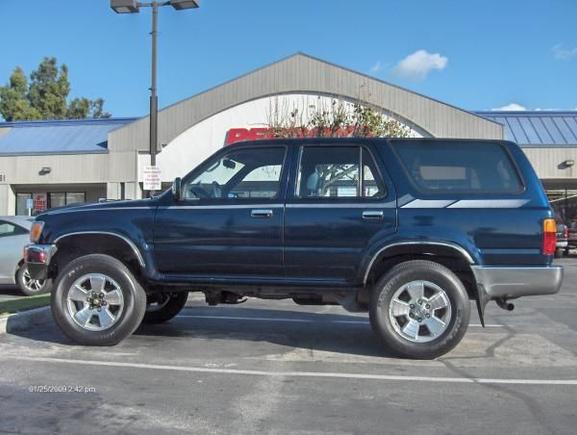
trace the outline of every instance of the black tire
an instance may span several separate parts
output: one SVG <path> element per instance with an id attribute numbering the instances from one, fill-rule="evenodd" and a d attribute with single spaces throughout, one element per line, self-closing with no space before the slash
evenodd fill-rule
<path id="1" fill-rule="evenodd" d="M 27 276 L 27 266 L 24 262 L 19 268 L 16 275 L 16 282 L 19 288 L 21 293 L 27 296 L 31 296 L 46 293 L 50 291 L 52 287 L 52 280 L 31 280 L 35 283 L 31 285 L 29 276 Z"/>
<path id="2" fill-rule="evenodd" d="M 68 264 L 60 273 L 55 283 L 51 299 L 51 306 L 54 319 L 65 335 L 78 344 L 93 346 L 108 346 L 115 345 L 133 333 L 141 323 L 146 309 L 146 293 L 127 267 L 120 261 L 108 255 L 92 254 L 77 258 Z M 105 275 L 117 283 L 123 299 L 123 308 L 118 314 L 117 320 L 108 329 L 97 331 L 85 329 L 74 321 L 67 305 L 67 296 L 76 281 L 91 273 Z"/>
<path id="3" fill-rule="evenodd" d="M 185 306 L 188 298 L 188 292 L 168 292 L 166 293 L 148 294 L 147 309 L 142 323 L 151 324 L 156 324 L 165 322 L 170 320 L 180 313 Z M 158 304 L 155 307 L 151 302 Z"/>
<path id="4" fill-rule="evenodd" d="M 461 341 L 468 327 L 470 315 L 470 303 L 467 292 L 459 278 L 451 271 L 445 267 L 435 262 L 422 260 L 414 260 L 401 263 L 394 267 L 378 281 L 373 290 L 371 297 L 369 313 L 372 327 L 386 348 L 393 351 L 397 356 L 420 359 L 433 359 L 450 351 Z M 449 299 L 451 315 L 446 328 L 439 336 L 427 342 L 414 342 L 404 337 L 395 329 L 389 315 L 389 308 L 395 293 L 405 285 L 414 281 L 427 281 L 441 288 Z"/>

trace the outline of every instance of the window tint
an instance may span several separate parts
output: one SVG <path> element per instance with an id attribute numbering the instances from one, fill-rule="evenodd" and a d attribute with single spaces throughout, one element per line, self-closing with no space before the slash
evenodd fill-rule
<path id="1" fill-rule="evenodd" d="M 362 154 L 363 164 L 363 181 L 363 197 L 376 197 L 374 198 L 384 197 L 386 193 L 384 185 L 378 174 L 375 162 L 370 153 L 363 150 Z"/>
<path id="2" fill-rule="evenodd" d="M 385 192 L 384 186 L 377 174 L 375 163 L 369 153 L 357 146 L 323 147 L 303 147 L 300 163 L 298 178 L 297 195 L 304 198 L 333 198 L 362 197 L 382 197 Z M 362 174 L 359 173 L 362 166 Z"/>
<path id="3" fill-rule="evenodd" d="M 3 237 L 25 234 L 27 233 L 27 231 L 20 227 L 5 221 L 0 221 L 0 238 Z"/>
<path id="4" fill-rule="evenodd" d="M 240 199 L 261 198 L 270 199 L 275 198 L 279 195 L 282 166 L 285 155 L 285 148 L 280 147 L 274 148 L 266 148 L 247 149 L 232 151 L 223 156 L 208 163 L 199 175 L 185 183 L 183 191 L 184 199 Z"/>
<path id="5" fill-rule="evenodd" d="M 484 142 L 453 142 L 447 143 L 427 141 L 401 142 L 391 141 L 409 175 L 421 190 L 437 192 L 468 192 L 511 193 L 518 192 L 523 188 L 520 179 L 504 147 L 496 143 Z"/>

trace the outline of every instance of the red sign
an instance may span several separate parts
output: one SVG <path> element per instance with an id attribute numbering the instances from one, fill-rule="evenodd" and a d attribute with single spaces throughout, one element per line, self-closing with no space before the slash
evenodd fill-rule
<path id="1" fill-rule="evenodd" d="M 353 125 L 348 127 L 339 129 L 335 131 L 326 130 L 323 135 L 319 135 L 319 129 L 310 129 L 298 128 L 290 129 L 256 128 L 246 129 L 248 128 L 234 128 L 227 131 L 225 139 L 225 146 L 240 142 L 267 139 L 292 137 L 292 138 L 315 137 L 321 136 L 325 137 L 350 137 L 353 135 L 355 128 Z"/>
<path id="2" fill-rule="evenodd" d="M 47 194 L 45 193 L 35 193 L 33 196 L 33 208 L 34 210 L 39 212 L 44 211 L 47 209 Z"/>

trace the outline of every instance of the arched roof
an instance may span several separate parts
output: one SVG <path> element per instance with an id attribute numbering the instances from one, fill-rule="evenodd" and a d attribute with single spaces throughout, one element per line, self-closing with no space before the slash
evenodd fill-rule
<path id="1" fill-rule="evenodd" d="M 158 122 L 159 144 L 168 144 L 183 132 L 199 122 L 227 109 L 246 102 L 273 95 L 296 93 L 305 93 L 332 96 L 351 101 L 358 101 L 386 112 L 412 127 L 434 137 L 484 138 L 503 139 L 503 125 L 450 105 L 360 73 L 347 69 L 301 53 L 291 56 L 256 70 L 167 107 L 159 111 Z M 148 150 L 149 124 L 148 116 L 110 132 L 108 142 L 110 151 Z"/>

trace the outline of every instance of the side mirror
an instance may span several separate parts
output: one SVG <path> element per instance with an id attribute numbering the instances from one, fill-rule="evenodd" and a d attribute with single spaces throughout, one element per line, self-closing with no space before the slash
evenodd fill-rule
<path id="1" fill-rule="evenodd" d="M 172 188 L 172 194 L 175 201 L 180 201 L 182 197 L 182 180 L 179 176 L 173 181 Z"/>

